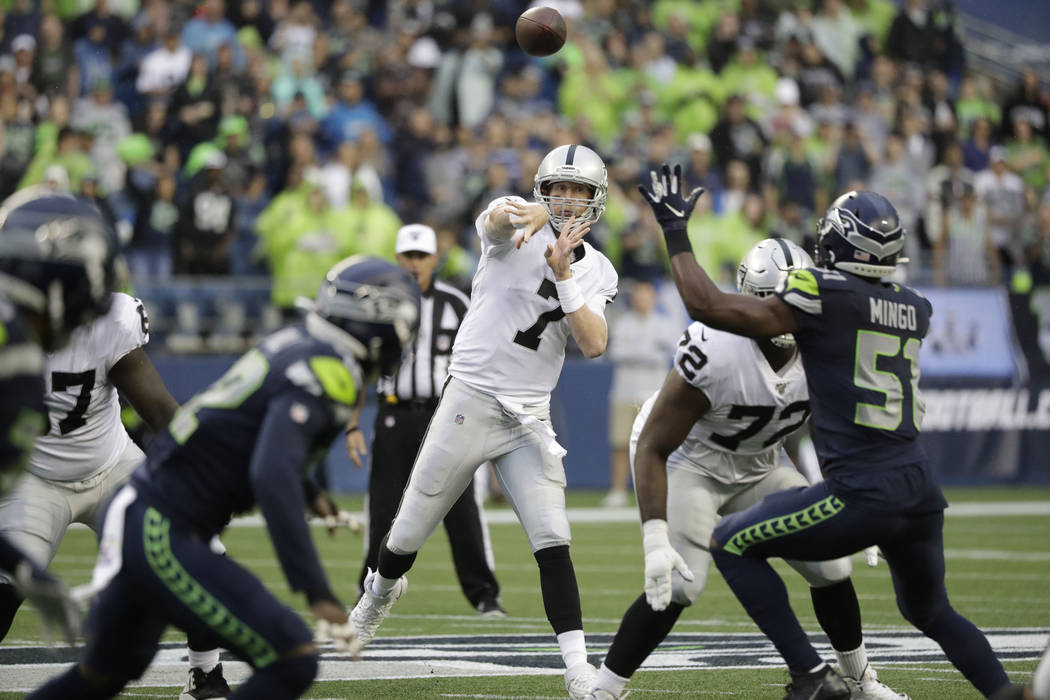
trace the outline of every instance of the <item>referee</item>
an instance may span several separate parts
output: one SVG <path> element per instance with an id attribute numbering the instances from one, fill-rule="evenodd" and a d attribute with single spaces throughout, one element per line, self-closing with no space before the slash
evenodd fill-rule
<path id="1" fill-rule="evenodd" d="M 378 389 L 378 407 L 372 449 L 372 465 L 369 481 L 369 543 L 359 580 L 360 589 L 369 568 L 376 570 L 381 544 L 394 519 L 416 457 L 446 380 L 453 342 L 470 302 L 461 291 L 433 277 L 438 261 L 435 231 L 427 225 L 409 223 L 397 232 L 395 247 L 397 262 L 415 277 L 422 292 L 419 327 L 413 353 L 407 354 L 396 374 L 380 378 Z M 499 602 L 499 586 L 492 570 L 493 565 L 487 551 L 487 529 L 476 501 L 473 480 L 444 519 L 457 575 L 464 594 L 478 613 L 487 617 L 501 618 L 507 615 Z"/>

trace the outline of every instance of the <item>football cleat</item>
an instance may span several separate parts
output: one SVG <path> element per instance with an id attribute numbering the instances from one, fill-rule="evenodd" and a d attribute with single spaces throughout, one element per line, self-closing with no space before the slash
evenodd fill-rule
<path id="1" fill-rule="evenodd" d="M 570 700 L 586 700 L 589 696 L 596 680 L 598 671 L 594 666 L 587 662 L 580 662 L 565 671 L 565 684 Z"/>
<path id="2" fill-rule="evenodd" d="M 349 615 L 349 623 L 353 634 L 348 646 L 351 654 L 356 660 L 365 646 L 371 642 L 382 623 L 388 615 L 393 605 L 404 593 L 407 588 L 407 579 L 403 576 L 399 578 L 391 592 L 385 596 L 379 596 L 373 593 L 372 584 L 377 572 L 370 570 L 364 582 L 364 592 L 359 601 Z"/>
<path id="3" fill-rule="evenodd" d="M 223 676 L 222 664 L 218 663 L 210 672 L 205 672 L 199 668 L 190 668 L 186 685 L 178 700 L 200 700 L 226 698 L 232 691 Z"/>
<path id="4" fill-rule="evenodd" d="M 609 691 L 601 688 L 595 688 L 586 696 L 586 700 L 619 700 L 621 696 L 615 695 Z"/>
<path id="5" fill-rule="evenodd" d="M 908 695 L 896 692 L 878 680 L 877 673 L 868 665 L 859 679 L 846 676 L 842 677 L 850 691 L 850 700 L 910 700 Z"/>
<path id="6" fill-rule="evenodd" d="M 477 614 L 483 618 L 492 619 L 503 619 L 507 617 L 507 613 L 497 600 L 493 599 L 487 599 L 481 601 L 476 608 Z"/>
<path id="7" fill-rule="evenodd" d="M 851 691 L 842 678 L 829 666 L 812 674 L 791 675 L 791 682 L 785 687 L 786 693 L 783 700 L 848 700 L 851 696 Z"/>

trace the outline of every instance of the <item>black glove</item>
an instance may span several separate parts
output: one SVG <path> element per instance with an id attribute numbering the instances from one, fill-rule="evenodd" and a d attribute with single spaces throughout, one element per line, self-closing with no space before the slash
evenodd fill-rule
<path id="1" fill-rule="evenodd" d="M 704 187 L 696 187 L 687 196 L 683 196 L 684 184 L 682 180 L 682 169 L 680 163 L 674 166 L 673 173 L 669 165 L 665 163 L 661 165 L 661 174 L 650 170 L 651 184 L 649 188 L 639 184 L 639 190 L 649 203 L 664 234 L 670 256 L 683 252 L 693 252 L 686 233 L 687 223 L 699 197 L 704 191 Z"/>
<path id="2" fill-rule="evenodd" d="M 45 637 L 50 641 L 55 626 L 70 645 L 74 643 L 80 631 L 81 615 L 79 607 L 71 596 L 68 588 L 60 581 L 51 576 L 48 572 L 33 565 L 27 559 L 19 563 L 14 572 L 14 585 L 19 594 L 28 600 L 37 610 L 42 618 Z"/>

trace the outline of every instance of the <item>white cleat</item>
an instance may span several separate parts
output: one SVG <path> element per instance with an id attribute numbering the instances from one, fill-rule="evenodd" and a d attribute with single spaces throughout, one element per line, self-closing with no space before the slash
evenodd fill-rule
<path id="1" fill-rule="evenodd" d="M 372 592 L 372 582 L 376 575 L 375 571 L 369 571 L 364 582 L 364 592 L 359 601 L 349 615 L 349 623 L 352 630 L 352 637 L 349 643 L 349 650 L 353 658 L 359 658 L 361 650 L 373 639 L 380 626 L 389 614 L 394 603 L 403 595 L 407 588 L 407 579 L 403 576 L 399 578 L 392 591 L 386 596 L 378 596 Z"/>
<path id="2" fill-rule="evenodd" d="M 593 686 L 597 678 L 597 669 L 588 662 L 580 662 L 565 671 L 565 684 L 570 700 L 585 700 L 589 697 Z"/>
<path id="3" fill-rule="evenodd" d="M 602 688 L 595 688 L 586 696 L 586 700 L 620 700 L 620 696 L 614 694 Z"/>
<path id="4" fill-rule="evenodd" d="M 846 676 L 842 677 L 851 692 L 850 700 L 910 700 L 909 696 L 895 691 L 879 681 L 876 673 L 869 664 L 859 680 Z"/>

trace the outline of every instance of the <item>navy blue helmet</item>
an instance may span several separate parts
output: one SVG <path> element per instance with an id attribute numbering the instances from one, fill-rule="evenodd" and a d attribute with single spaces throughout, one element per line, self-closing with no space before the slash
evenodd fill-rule
<path id="1" fill-rule="evenodd" d="M 849 191 L 834 201 L 818 224 L 816 262 L 821 267 L 840 270 L 861 276 L 879 278 L 892 273 L 895 269 L 903 247 L 904 233 L 897 210 L 883 195 L 867 191 Z"/>
<path id="2" fill-rule="evenodd" d="M 404 269 L 386 260 L 357 254 L 338 263 L 327 273 L 311 311 L 350 336 L 354 353 L 365 365 L 366 371 L 377 370 L 382 374 L 392 374 L 399 366 L 404 351 L 412 342 L 419 322 L 421 293 L 416 280 Z"/>
<path id="3" fill-rule="evenodd" d="M 18 191 L 0 205 L 0 292 L 12 303 L 42 317 L 46 322 L 46 338 L 41 338 L 46 350 L 53 350 L 64 345 L 73 329 L 107 312 L 115 282 L 116 235 L 93 205 L 72 195 L 57 193 L 47 187 L 34 187 Z"/>

